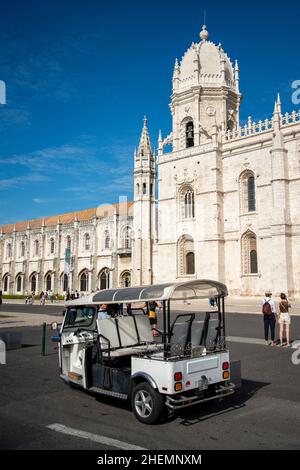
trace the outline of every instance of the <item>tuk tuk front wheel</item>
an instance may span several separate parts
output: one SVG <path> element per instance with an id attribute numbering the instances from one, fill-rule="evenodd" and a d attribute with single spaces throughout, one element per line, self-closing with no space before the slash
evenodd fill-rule
<path id="1" fill-rule="evenodd" d="M 154 424 L 158 422 L 162 417 L 164 413 L 165 407 L 164 401 L 164 397 L 147 382 L 142 382 L 135 387 L 132 394 L 132 407 L 135 417 L 141 422 L 145 424 Z"/>

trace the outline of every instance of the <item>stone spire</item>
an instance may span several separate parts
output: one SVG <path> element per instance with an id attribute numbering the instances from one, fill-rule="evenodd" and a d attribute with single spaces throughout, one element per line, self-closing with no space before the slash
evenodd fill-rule
<path id="1" fill-rule="evenodd" d="M 278 92 L 277 101 L 277 107 L 278 113 L 282 114 L 281 113 L 282 109 L 281 108 L 281 102 L 280 95 Z"/>
<path id="2" fill-rule="evenodd" d="M 152 151 L 149 134 L 147 123 L 147 119 L 145 115 L 144 119 L 144 123 L 142 132 L 139 146 L 138 151 L 138 156 L 144 158 L 152 155 Z"/>
<path id="3" fill-rule="evenodd" d="M 237 59 L 235 62 L 234 72 L 235 88 L 236 93 L 239 93 L 239 67 Z"/>

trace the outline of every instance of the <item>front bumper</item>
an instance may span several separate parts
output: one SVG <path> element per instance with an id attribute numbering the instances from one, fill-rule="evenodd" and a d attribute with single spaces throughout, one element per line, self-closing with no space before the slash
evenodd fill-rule
<path id="1" fill-rule="evenodd" d="M 180 409 L 192 406 L 197 404 L 219 399 L 226 397 L 235 393 L 236 384 L 230 383 L 226 385 L 220 385 L 212 390 L 206 392 L 200 395 L 196 393 L 196 390 L 194 395 L 179 395 L 167 396 L 165 405 L 170 409 L 175 410 Z"/>

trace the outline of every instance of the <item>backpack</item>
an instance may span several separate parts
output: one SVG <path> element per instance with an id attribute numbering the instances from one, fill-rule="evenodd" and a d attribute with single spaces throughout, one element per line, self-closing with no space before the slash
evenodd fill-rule
<path id="1" fill-rule="evenodd" d="M 273 315 L 272 314 L 272 309 L 270 304 L 269 301 L 265 301 L 262 308 L 262 313 L 267 316 Z"/>

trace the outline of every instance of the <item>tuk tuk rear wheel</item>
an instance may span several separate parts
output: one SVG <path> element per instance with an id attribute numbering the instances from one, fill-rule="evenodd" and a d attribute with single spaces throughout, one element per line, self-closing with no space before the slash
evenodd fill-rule
<path id="1" fill-rule="evenodd" d="M 158 422 L 162 417 L 165 409 L 164 398 L 163 396 L 147 382 L 142 382 L 135 387 L 132 394 L 132 399 L 131 403 L 134 414 L 137 420 L 145 424 L 154 424 Z"/>

